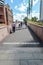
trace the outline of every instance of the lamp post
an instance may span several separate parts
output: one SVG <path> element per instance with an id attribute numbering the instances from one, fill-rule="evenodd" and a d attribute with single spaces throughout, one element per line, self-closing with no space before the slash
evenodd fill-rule
<path id="1" fill-rule="evenodd" d="M 29 14 L 30 16 L 30 0 L 28 0 L 28 4 L 27 11 L 27 18 Z"/>
<path id="2" fill-rule="evenodd" d="M 32 17 L 32 12 L 33 0 L 31 0 L 31 19 Z"/>
<path id="3" fill-rule="evenodd" d="M 43 0 L 40 0 L 40 21 L 43 21 Z"/>
<path id="4" fill-rule="evenodd" d="M 27 11 L 27 18 L 29 14 L 29 17 L 31 12 L 31 18 L 32 16 L 32 10 L 33 0 L 28 0 L 28 4 Z"/>

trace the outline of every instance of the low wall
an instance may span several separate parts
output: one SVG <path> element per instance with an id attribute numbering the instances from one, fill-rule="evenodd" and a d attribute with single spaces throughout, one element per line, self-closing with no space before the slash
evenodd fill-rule
<path id="1" fill-rule="evenodd" d="M 34 31 L 32 32 L 36 32 L 35 33 L 40 39 L 41 40 L 43 41 L 43 26 L 40 26 L 32 24 L 29 23 L 28 26 Z"/>
<path id="2" fill-rule="evenodd" d="M 9 34 L 7 30 L 7 26 L 3 25 L 5 26 L 0 26 L 0 42 Z"/>

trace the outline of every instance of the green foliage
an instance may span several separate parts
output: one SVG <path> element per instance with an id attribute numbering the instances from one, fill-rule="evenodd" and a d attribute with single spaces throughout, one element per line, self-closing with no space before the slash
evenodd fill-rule
<path id="1" fill-rule="evenodd" d="M 36 22 L 32 21 L 27 22 L 33 24 L 43 26 L 43 22 L 39 21 Z"/>
<path id="2" fill-rule="evenodd" d="M 27 25 L 28 17 L 26 17 L 22 20 L 24 20 L 25 25 Z"/>
<path id="3" fill-rule="evenodd" d="M 31 20 L 35 22 L 39 19 L 35 17 L 32 17 Z"/>
<path id="4" fill-rule="evenodd" d="M 28 18 L 29 17 L 25 17 L 23 20 L 25 21 L 23 22 L 27 22 Z"/>

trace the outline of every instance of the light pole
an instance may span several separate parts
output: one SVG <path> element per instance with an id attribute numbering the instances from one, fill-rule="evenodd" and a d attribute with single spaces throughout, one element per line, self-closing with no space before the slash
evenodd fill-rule
<path id="1" fill-rule="evenodd" d="M 28 0 L 28 4 L 27 11 L 27 18 L 29 14 L 30 17 L 30 13 L 32 18 L 32 10 L 33 0 Z"/>
<path id="2" fill-rule="evenodd" d="M 29 14 L 30 17 L 30 0 L 28 0 L 28 4 L 27 11 L 27 18 Z"/>
<path id="3" fill-rule="evenodd" d="M 40 18 L 41 22 L 43 18 L 42 19 L 43 15 L 43 8 L 42 10 L 43 6 L 42 3 L 43 5 L 43 0 L 40 0 Z"/>
<path id="4" fill-rule="evenodd" d="M 32 12 L 33 0 L 31 0 L 31 19 L 32 17 Z"/>

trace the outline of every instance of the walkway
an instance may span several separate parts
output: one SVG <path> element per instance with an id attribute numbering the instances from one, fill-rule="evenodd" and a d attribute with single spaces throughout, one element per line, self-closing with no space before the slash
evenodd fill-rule
<path id="1" fill-rule="evenodd" d="M 4 40 L 3 42 L 6 43 L 16 43 L 14 42 L 18 43 L 17 42 L 22 43 L 26 42 L 24 43 L 31 43 L 29 44 L 33 43 L 37 43 L 35 44 L 39 43 L 39 41 L 35 35 L 33 34 L 35 33 L 31 33 L 29 29 L 28 31 L 28 28 L 24 25 L 23 24 L 22 28 L 17 28 L 16 32 L 10 35 L 5 39 Z"/>
<path id="2" fill-rule="evenodd" d="M 37 47 L 36 45 L 39 45 L 40 44 L 36 36 L 33 33 L 31 34 L 30 31 L 27 28 L 22 28 L 22 29 L 16 30 L 16 32 L 8 36 L 7 38 L 3 40 L 3 43 L 0 45 L 0 65 L 43 65 L 43 47 Z M 35 45 L 36 47 L 33 47 L 32 45 Z M 34 36 L 32 36 L 33 34 Z M 15 43 L 16 42 L 16 44 Z M 26 42 L 24 43 L 24 42 Z M 18 42 L 18 43 L 17 43 Z M 29 46 L 28 45 L 29 45 Z M 31 47 L 30 47 L 31 46 Z"/>

